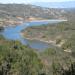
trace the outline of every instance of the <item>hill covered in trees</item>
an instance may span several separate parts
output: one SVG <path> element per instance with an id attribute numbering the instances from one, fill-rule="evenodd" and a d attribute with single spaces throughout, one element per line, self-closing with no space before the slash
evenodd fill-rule
<path id="1" fill-rule="evenodd" d="M 70 75 L 72 74 L 72 70 L 74 74 L 74 67 L 75 67 L 73 63 L 75 60 L 74 55 L 73 57 L 72 53 L 68 53 L 63 51 L 63 50 L 56 47 L 55 49 L 49 48 L 41 52 L 39 52 L 36 50 L 30 48 L 26 46 L 21 44 L 20 42 L 16 41 L 9 41 L 5 40 L 1 35 L 0 38 L 0 75 L 51 75 L 49 74 L 54 75 L 64 75 L 62 74 L 67 75 L 70 71 L 71 73 Z"/>
<path id="2" fill-rule="evenodd" d="M 4 16 L 2 15 L 6 16 L 4 15 L 8 16 L 12 16 L 15 17 L 16 16 L 20 16 L 25 18 L 26 17 L 30 17 L 31 16 L 36 17 L 49 18 L 60 18 L 64 17 L 64 15 L 66 12 L 62 9 L 56 9 L 48 8 L 44 8 L 37 6 L 32 5 L 20 4 L 0 4 L 0 16 Z"/>

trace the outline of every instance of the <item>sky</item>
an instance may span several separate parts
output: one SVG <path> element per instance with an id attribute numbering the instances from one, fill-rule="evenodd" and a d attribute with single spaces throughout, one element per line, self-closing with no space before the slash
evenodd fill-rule
<path id="1" fill-rule="evenodd" d="M 70 1 L 75 1 L 75 0 L 0 0 L 0 3 L 28 3 L 41 2 L 57 2 Z"/>

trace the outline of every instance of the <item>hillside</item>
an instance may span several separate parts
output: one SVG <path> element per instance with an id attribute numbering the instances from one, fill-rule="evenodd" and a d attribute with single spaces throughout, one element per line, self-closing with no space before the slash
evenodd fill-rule
<path id="1" fill-rule="evenodd" d="M 62 12 L 63 10 L 60 10 L 60 9 L 49 9 L 49 8 L 42 8 L 42 7 L 34 6 L 34 5 L 26 5 L 26 4 L 0 4 L 0 13 L 2 13 L 3 16 L 4 14 L 8 16 L 13 16 L 14 18 L 15 16 L 20 16 L 25 18 L 25 17 L 33 16 L 33 17 L 42 17 L 42 18 L 63 18 L 61 16 L 64 16 L 63 14 L 67 12 L 64 11 L 64 12 Z M 58 16 L 56 17 L 56 16 Z M 2 12 L 3 12 L 3 13 Z"/>
<path id="2" fill-rule="evenodd" d="M 68 17 L 65 17 L 65 15 L 67 12 L 63 10 L 65 9 L 58 9 L 44 8 L 37 6 L 32 5 L 20 4 L 0 4 L 0 25 L 6 25 L 4 26 L 8 25 L 6 26 L 10 25 L 14 25 L 22 23 L 26 21 L 29 21 L 29 18 L 33 18 L 37 20 L 38 18 L 41 19 L 64 19 Z"/>
<path id="3" fill-rule="evenodd" d="M 64 72 L 68 72 L 66 73 L 70 72 L 66 69 L 69 69 L 71 65 L 75 60 L 75 56 L 74 55 L 75 53 L 72 53 L 64 52 L 63 49 L 61 49 L 57 47 L 55 49 L 51 48 L 45 49 L 47 50 L 43 50 L 40 52 L 36 51 L 38 50 L 32 49 L 30 47 L 23 45 L 18 41 L 13 41 L 5 40 L 0 34 L 0 75 L 11 75 L 9 74 L 14 75 L 53 75 L 55 74 L 60 75 L 64 75 L 62 74 L 68 75 Z M 73 71 L 71 70 L 70 70 L 71 72 Z"/>

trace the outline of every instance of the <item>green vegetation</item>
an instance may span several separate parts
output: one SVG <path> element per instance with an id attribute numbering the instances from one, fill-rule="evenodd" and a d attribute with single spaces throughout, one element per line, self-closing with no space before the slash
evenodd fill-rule
<path id="1" fill-rule="evenodd" d="M 70 20 L 71 21 L 64 22 L 57 24 L 53 25 L 43 26 L 33 27 L 27 28 L 27 32 L 26 30 L 22 32 L 26 33 L 25 36 L 25 37 L 32 38 L 37 38 L 39 41 L 39 39 L 43 39 L 45 41 L 50 41 L 50 40 L 54 41 L 54 40 L 56 41 L 55 46 L 57 48 L 52 48 L 46 49 L 46 50 L 41 52 L 40 55 L 40 56 L 42 60 L 45 65 L 46 74 L 49 75 L 74 75 L 75 71 L 75 65 L 74 67 L 75 63 L 74 64 L 75 60 L 75 22 Z M 60 47 L 57 45 L 61 45 Z"/>
<path id="2" fill-rule="evenodd" d="M 56 44 L 60 44 L 61 40 L 62 39 L 56 39 Z"/>
<path id="3" fill-rule="evenodd" d="M 0 37 L 0 75 L 40 75 L 41 74 L 43 69 L 43 65 L 40 59 L 37 54 L 38 53 L 34 51 L 34 50 L 22 45 L 17 41 L 7 41 Z"/>
<path id="4" fill-rule="evenodd" d="M 73 50 L 75 49 L 75 25 L 74 24 L 75 22 L 67 21 L 69 22 L 63 22 L 58 24 L 45 26 L 40 26 L 36 27 L 26 28 L 28 29 L 22 32 L 27 34 L 25 34 L 25 37 L 32 38 L 37 38 L 39 41 L 39 39 L 43 39 L 45 41 L 55 41 L 57 45 L 58 44 L 61 44 L 61 42 L 63 42 L 62 45 L 62 48 L 65 49 L 69 48 Z"/>
<path id="5" fill-rule="evenodd" d="M 4 30 L 4 28 L 2 27 L 0 27 L 0 32 Z"/>
<path id="6" fill-rule="evenodd" d="M 55 49 L 53 48 L 49 48 L 41 52 L 39 52 L 35 50 L 23 45 L 17 41 L 8 41 L 3 38 L 3 36 L 0 36 L 0 75 L 63 75 L 64 71 L 65 73 L 65 75 L 66 75 L 66 71 L 68 71 L 67 68 L 69 69 L 70 68 L 70 64 L 73 64 L 71 63 L 75 61 L 75 60 L 72 54 L 71 53 L 67 53 L 63 51 L 63 49 L 56 47 Z"/>
<path id="7" fill-rule="evenodd" d="M 4 39 L 3 36 L 0 36 L 0 75 L 64 75 L 62 74 L 67 75 L 69 72 L 69 75 L 70 75 L 74 72 L 75 72 L 74 66 L 73 68 L 72 65 L 75 61 L 75 35 L 74 31 L 75 31 L 74 29 L 75 27 L 73 23 L 71 22 L 63 22 L 65 23 L 60 23 L 55 25 L 47 26 L 36 27 L 32 27 L 28 29 L 28 34 L 31 33 L 31 36 L 34 37 L 35 37 L 34 33 L 37 33 L 38 35 L 42 35 L 42 37 L 40 38 L 48 40 L 50 39 L 51 40 L 56 40 L 56 44 L 60 44 L 62 40 L 67 40 L 61 45 L 60 49 L 57 45 L 55 48 L 49 48 L 43 51 L 39 52 L 35 50 L 21 44 L 20 42 L 16 41 L 9 41 Z M 66 50 L 69 49 L 71 50 L 71 52 L 67 52 L 63 51 Z M 35 36 L 39 37 L 37 35 Z M 40 31 L 40 34 L 39 33 Z"/>

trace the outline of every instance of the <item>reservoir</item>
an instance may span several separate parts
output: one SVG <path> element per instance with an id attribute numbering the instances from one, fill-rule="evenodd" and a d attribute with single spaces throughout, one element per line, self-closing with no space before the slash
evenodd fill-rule
<path id="1" fill-rule="evenodd" d="M 38 26 L 49 25 L 47 24 L 52 25 L 50 24 L 56 25 L 53 23 L 58 23 L 63 21 L 67 21 L 65 20 L 44 20 L 40 21 L 32 21 L 24 23 L 20 25 L 18 25 L 14 27 L 10 26 L 12 27 L 7 27 L 2 31 L 2 35 L 6 38 L 4 39 L 11 40 L 15 40 L 16 41 L 17 40 L 21 42 L 21 43 L 30 47 L 34 49 L 41 50 L 41 49 L 45 49 L 51 47 L 53 47 L 52 44 L 49 44 L 41 41 L 33 40 L 29 40 L 24 37 L 21 35 L 21 31 L 24 30 L 29 27 L 36 26 Z"/>

